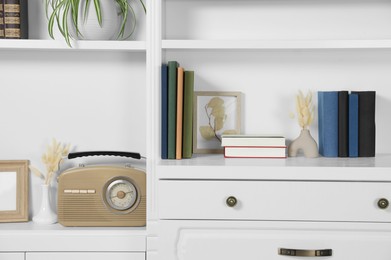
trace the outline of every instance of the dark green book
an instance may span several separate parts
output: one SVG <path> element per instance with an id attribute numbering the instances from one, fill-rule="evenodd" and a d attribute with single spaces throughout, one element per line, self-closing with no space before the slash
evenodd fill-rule
<path id="1" fill-rule="evenodd" d="M 168 154 L 168 159 L 176 159 L 176 118 L 177 84 L 177 68 L 179 67 L 179 63 L 176 61 L 169 61 L 168 64 L 168 123 L 167 130 L 168 134 L 167 138 Z"/>
<path id="2" fill-rule="evenodd" d="M 193 107 L 194 85 L 194 71 L 184 71 L 184 85 L 183 110 L 184 108 L 183 115 L 183 130 L 182 153 L 182 158 L 192 158 L 192 152 L 193 118 Z"/>

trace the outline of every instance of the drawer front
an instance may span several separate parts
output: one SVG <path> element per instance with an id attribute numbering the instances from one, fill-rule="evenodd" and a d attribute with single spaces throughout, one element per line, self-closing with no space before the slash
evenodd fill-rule
<path id="1" fill-rule="evenodd" d="M 124 253 L 110 252 L 98 252 L 94 253 L 90 252 L 55 252 L 41 253 L 43 252 L 35 253 L 31 253 L 27 252 L 26 255 L 26 260 L 54 260 L 52 259 L 61 260 L 84 260 L 88 259 L 101 260 L 145 260 L 145 253 L 140 252 L 136 253 L 128 252 L 129 253 L 122 252 Z"/>
<path id="2" fill-rule="evenodd" d="M 0 260 L 24 260 L 24 253 L 0 253 Z"/>
<path id="3" fill-rule="evenodd" d="M 300 259 L 311 260 L 322 259 L 345 260 L 367 260 L 371 259 L 382 260 L 391 260 L 391 235 L 383 231 L 345 230 L 332 228 L 328 229 L 306 228 L 294 228 L 295 223 L 290 227 L 283 228 L 278 223 L 272 227 L 268 227 L 263 223 L 258 223 L 254 220 L 249 223 L 241 223 L 230 221 L 225 222 L 221 221 L 162 221 L 161 250 L 159 254 L 162 259 L 193 260 L 213 260 L 217 259 L 232 260 L 244 259 L 249 260 L 258 260 L 262 259 L 269 260 L 296 260 Z M 300 256 L 299 252 L 311 254 L 317 252 L 327 252 L 330 256 Z M 289 252 L 295 251 L 299 254 L 295 256 L 287 255 L 280 255 L 278 251 Z"/>
<path id="4" fill-rule="evenodd" d="M 383 210 L 377 205 L 380 199 L 385 198 L 391 200 L 391 183 L 377 182 L 317 182 L 295 181 L 199 181 L 165 180 L 159 182 L 159 213 L 161 219 L 218 219 L 241 220 L 290 220 L 313 221 L 352 221 L 391 222 L 391 205 Z M 227 199 L 231 197 L 235 198 L 237 203 L 231 207 L 227 204 Z"/>

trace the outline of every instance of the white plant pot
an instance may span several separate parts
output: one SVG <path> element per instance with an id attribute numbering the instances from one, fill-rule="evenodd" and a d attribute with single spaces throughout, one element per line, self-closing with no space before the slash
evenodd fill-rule
<path id="1" fill-rule="evenodd" d="M 119 12 L 119 8 L 115 0 L 101 0 L 100 4 L 102 12 L 102 27 L 99 25 L 93 1 L 90 2 L 87 13 L 87 18 L 83 17 L 84 13 L 85 0 L 80 0 L 79 23 L 79 30 L 81 34 L 78 38 L 82 40 L 109 40 L 116 39 L 119 31 L 120 26 L 121 18 L 118 14 Z"/>

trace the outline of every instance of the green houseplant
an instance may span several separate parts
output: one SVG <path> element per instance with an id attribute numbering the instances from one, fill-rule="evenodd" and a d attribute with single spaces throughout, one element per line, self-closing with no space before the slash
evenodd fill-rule
<path id="1" fill-rule="evenodd" d="M 117 14 L 120 18 L 120 26 L 117 38 L 120 39 L 125 39 L 130 37 L 134 31 L 136 26 L 136 15 L 133 8 L 127 0 L 45 0 L 45 6 L 48 19 L 48 30 L 50 37 L 54 39 L 54 27 L 56 23 L 59 30 L 69 46 L 71 46 L 70 39 L 78 38 L 83 36 L 80 31 L 80 20 L 86 21 L 91 5 L 93 5 L 98 22 L 101 28 L 103 19 L 101 1 L 114 1 Z M 132 27 L 129 34 L 125 36 L 125 28 L 129 18 L 132 19 Z M 142 0 L 138 0 L 142 6 L 145 13 L 146 11 L 146 7 Z"/>

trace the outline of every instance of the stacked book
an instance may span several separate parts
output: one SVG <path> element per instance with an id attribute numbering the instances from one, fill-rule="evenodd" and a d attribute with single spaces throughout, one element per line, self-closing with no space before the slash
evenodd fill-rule
<path id="1" fill-rule="evenodd" d="M 180 66 L 177 61 L 170 61 L 166 64 L 162 64 L 161 73 L 162 73 L 161 92 L 162 101 L 161 102 L 161 115 L 162 119 L 161 126 L 161 159 L 173 159 L 192 158 L 193 114 L 194 77 L 194 71 L 189 71 Z"/>
<path id="2" fill-rule="evenodd" d="M 375 157 L 375 143 L 376 139 L 375 122 L 375 107 L 376 91 L 353 91 L 350 93 L 347 91 L 318 91 L 319 147 L 319 153 L 326 157 Z"/>
<path id="3" fill-rule="evenodd" d="M 286 151 L 285 138 L 281 136 L 250 135 L 222 135 L 222 145 L 224 148 L 224 157 L 227 158 L 286 158 Z"/>
<path id="4" fill-rule="evenodd" d="M 28 39 L 28 0 L 0 0 L 0 38 L 11 39 Z"/>

